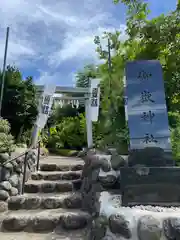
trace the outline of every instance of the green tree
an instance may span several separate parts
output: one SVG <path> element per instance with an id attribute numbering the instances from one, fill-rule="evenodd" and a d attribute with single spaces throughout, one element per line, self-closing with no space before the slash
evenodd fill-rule
<path id="1" fill-rule="evenodd" d="M 88 88 L 90 83 L 89 82 L 90 79 L 96 78 L 98 74 L 97 71 L 97 67 L 94 65 L 93 64 L 85 66 L 83 70 L 78 72 L 76 76 L 76 87 Z"/>
<path id="2" fill-rule="evenodd" d="M 179 114 L 180 92 L 179 76 L 180 68 L 179 50 L 180 38 L 180 24 L 179 26 L 180 18 L 179 5 L 177 5 L 177 9 L 167 15 L 162 15 L 150 20 L 147 18 L 150 11 L 147 4 L 145 2 L 136 0 L 132 1 L 126 0 L 120 2 L 123 3 L 127 6 L 127 19 L 126 17 L 127 28 L 126 33 L 128 37 L 126 41 L 119 40 L 121 36 L 119 32 L 113 33 L 104 33 L 103 38 L 110 40 L 110 47 L 113 54 L 112 61 L 112 72 L 108 74 L 108 54 L 107 49 L 102 49 L 101 40 L 97 35 L 95 38 L 95 42 L 97 45 L 97 51 L 99 54 L 100 59 L 104 59 L 105 63 L 100 66 L 101 71 L 102 85 L 104 93 L 104 104 L 102 100 L 102 113 L 104 124 L 101 124 L 102 128 L 107 130 L 108 140 L 113 139 L 113 142 L 117 142 L 121 139 L 122 135 L 126 138 L 127 136 L 127 130 L 124 118 L 123 93 L 123 78 L 125 65 L 128 60 L 149 59 L 156 59 L 160 60 L 163 68 L 167 105 L 171 120 L 170 122 L 175 122 L 175 115 Z M 122 133 L 122 128 L 126 129 L 124 133 Z M 121 1 L 114 1 L 117 3 Z M 121 119 L 117 118 L 121 116 Z"/>
<path id="3" fill-rule="evenodd" d="M 61 122 L 63 118 L 68 117 L 74 117 L 79 115 L 79 109 L 71 106 L 72 105 L 66 105 L 61 108 L 61 107 L 58 103 L 56 104 L 55 104 L 53 108 L 50 116 L 48 120 L 47 126 L 50 127 L 57 124 Z"/>
<path id="4" fill-rule="evenodd" d="M 99 121 L 94 125 L 95 133 L 95 141 L 98 146 L 114 145 L 122 153 L 127 151 L 128 139 L 128 130 L 125 118 L 123 93 L 124 89 L 123 82 L 125 65 L 127 61 L 145 59 L 155 59 L 160 60 L 163 69 L 166 97 L 170 124 L 172 131 L 172 139 L 173 147 L 176 157 L 180 156 L 177 144 L 178 135 L 180 131 L 179 128 L 180 115 L 179 111 L 180 107 L 180 52 L 180 2 L 178 1 L 176 10 L 165 15 L 161 15 L 155 18 L 149 20 L 148 15 L 150 11 L 146 2 L 139 0 L 117 0 L 113 1 L 116 3 L 120 2 L 126 5 L 127 10 L 126 19 L 127 30 L 126 28 L 127 39 L 123 40 L 121 37 L 122 33 L 118 31 L 114 33 L 108 32 L 104 32 L 103 37 L 95 36 L 94 41 L 97 47 L 96 51 L 99 55 L 99 59 L 103 60 L 103 63 L 98 65 L 97 67 L 93 65 L 86 66 L 83 70 L 77 73 L 76 82 L 76 87 L 87 87 L 89 83 L 90 78 L 101 78 L 101 100 Z M 112 56 L 111 57 L 111 71 L 109 71 L 108 53 L 107 48 L 103 48 L 101 42 L 102 37 L 107 43 L 109 39 Z M 67 134 L 67 128 L 63 132 Z M 64 121 L 63 126 L 67 126 Z M 72 133 L 68 132 L 68 136 Z"/>
<path id="5" fill-rule="evenodd" d="M 105 63 L 99 66 L 99 72 L 101 76 L 101 113 L 99 119 L 99 130 L 102 136 L 101 143 L 104 145 L 108 145 L 116 147 L 122 153 L 126 153 L 128 149 L 128 137 L 126 124 L 125 120 L 124 101 L 123 93 L 124 87 L 123 88 L 124 69 L 127 55 L 130 55 L 131 52 L 134 52 L 134 50 L 128 48 L 124 41 L 120 41 L 121 36 L 122 32 L 117 31 L 114 33 L 110 33 L 104 32 L 104 35 L 101 37 L 108 42 L 109 38 L 111 53 L 111 71 L 109 71 L 108 52 L 107 48 L 103 50 L 100 37 L 96 36 L 95 39 L 95 43 L 97 46 L 97 52 L 99 53 L 99 57 L 105 61 Z M 134 43 L 133 48 L 136 46 Z"/>
<path id="6" fill-rule="evenodd" d="M 130 46 L 137 38 L 138 40 L 139 51 L 135 53 L 134 59 L 156 59 L 160 60 L 163 68 L 165 87 L 168 110 L 173 111 L 179 108 L 180 80 L 180 27 L 180 17 L 179 0 L 178 2 L 176 10 L 171 12 L 166 15 L 162 14 L 159 16 L 150 20 L 147 18 L 150 11 L 147 4 L 142 1 L 134 0 L 135 1 L 122 0 L 121 2 L 126 4 L 128 9 L 127 14 L 127 33 L 129 37 L 125 45 Z"/>
<path id="7" fill-rule="evenodd" d="M 78 115 L 80 116 L 73 117 L 69 117 L 63 118 L 61 122 L 56 125 L 55 127 L 50 129 L 50 135 L 49 139 L 48 144 L 47 146 L 52 149 L 59 149 L 63 148 L 68 149 L 80 149 L 84 146 L 86 145 L 86 129 L 85 118 L 83 114 Z"/>
<path id="8" fill-rule="evenodd" d="M 11 131 L 13 135 L 17 139 L 20 134 L 24 131 L 32 127 L 33 123 L 36 118 L 37 114 L 37 107 L 36 88 L 34 84 L 33 85 L 33 81 L 32 77 L 29 77 L 24 80 L 23 81 L 22 76 L 20 72 L 16 67 L 12 66 L 8 66 L 6 72 L 5 80 L 4 93 L 2 105 L 2 117 L 6 119 L 10 122 L 11 126 Z M 2 73 L 0 76 L 0 84 L 2 80 Z"/>

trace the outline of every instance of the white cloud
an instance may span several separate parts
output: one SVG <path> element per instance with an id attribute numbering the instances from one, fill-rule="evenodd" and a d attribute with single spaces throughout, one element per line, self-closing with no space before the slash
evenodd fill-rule
<path id="1" fill-rule="evenodd" d="M 52 83 L 53 84 L 54 83 L 54 79 L 55 79 L 59 76 L 53 75 L 55 74 L 50 74 L 47 72 L 41 72 L 41 74 L 39 78 L 37 79 L 35 79 L 35 80 L 38 85 L 42 85 L 46 82 L 48 84 Z"/>
<path id="2" fill-rule="evenodd" d="M 103 5 L 101 0 L 78 0 L 74 1 L 70 0 L 50 0 L 0 0 L 1 9 L 0 10 L 0 20 L 1 24 L 0 29 L 0 65 L 2 63 L 4 52 L 6 26 L 10 26 L 10 33 L 8 53 L 8 63 L 12 63 L 15 64 L 22 69 L 36 69 L 41 73 L 41 77 L 37 80 L 39 84 L 47 81 L 64 82 L 65 78 L 72 78 L 72 70 L 69 70 L 68 74 L 63 74 L 63 72 L 66 67 L 66 73 L 70 64 L 78 62 L 86 63 L 88 61 L 98 62 L 98 59 L 95 50 L 95 46 L 93 41 L 95 35 L 101 35 L 104 30 L 118 28 L 119 22 L 117 22 L 111 14 L 111 4 L 109 0 L 105 0 Z"/>
<path id="3" fill-rule="evenodd" d="M 61 48 L 56 52 L 50 56 L 49 61 L 50 65 L 56 66 L 56 67 L 64 61 L 66 61 L 72 58 L 80 58 L 82 61 L 85 57 L 86 59 L 89 58 L 96 58 L 95 50 L 95 46 L 93 42 L 93 39 L 94 35 L 89 32 L 83 32 L 85 33 L 80 33 L 79 36 L 77 36 L 71 33 L 68 33 L 65 39 L 64 39 L 62 48 Z"/>
<path id="4" fill-rule="evenodd" d="M 50 84 L 62 86 L 66 86 L 70 85 L 66 83 L 67 79 L 70 81 L 73 77 L 73 74 L 71 73 L 70 72 L 67 76 L 66 74 L 66 79 L 64 75 L 58 72 L 54 72 L 50 71 L 51 72 L 46 72 L 42 70 L 41 72 L 40 70 L 40 77 L 36 78 L 35 80 L 36 84 L 41 85 L 43 85 L 45 83 L 49 85 Z"/>

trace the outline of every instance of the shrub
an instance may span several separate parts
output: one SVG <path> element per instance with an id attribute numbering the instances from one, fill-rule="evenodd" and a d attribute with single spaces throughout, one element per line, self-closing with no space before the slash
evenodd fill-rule
<path id="1" fill-rule="evenodd" d="M 172 129 L 171 130 L 171 140 L 173 155 L 178 164 L 180 163 L 180 123 L 178 124 L 177 124 L 176 128 Z"/>
<path id="2" fill-rule="evenodd" d="M 18 144 L 20 143 L 27 144 L 25 145 L 29 146 L 31 142 L 32 130 L 33 129 L 29 129 L 25 131 L 24 131 L 20 137 L 19 138 Z"/>
<path id="3" fill-rule="evenodd" d="M 48 148 L 55 149 L 63 149 L 61 148 L 70 149 L 80 149 L 84 146 L 86 146 L 86 123 L 85 118 L 83 114 L 78 115 L 80 116 L 72 117 L 67 117 L 62 119 L 62 121 L 53 128 L 50 129 L 50 135 L 48 139 L 48 145 L 47 143 Z"/>

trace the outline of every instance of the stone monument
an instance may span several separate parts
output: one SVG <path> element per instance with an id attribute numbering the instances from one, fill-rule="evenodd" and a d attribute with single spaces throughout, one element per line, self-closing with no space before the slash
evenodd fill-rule
<path id="1" fill-rule="evenodd" d="M 126 75 L 125 90 L 126 106 L 125 106 L 127 122 L 129 127 L 130 139 L 128 166 L 121 168 L 121 180 L 122 202 L 123 205 L 150 205 L 180 205 L 180 186 L 179 182 L 180 178 L 180 168 L 176 168 L 172 156 L 170 140 L 170 134 L 164 89 L 162 69 L 161 64 L 157 61 L 150 60 L 152 61 L 138 61 L 128 62 L 126 66 Z"/>

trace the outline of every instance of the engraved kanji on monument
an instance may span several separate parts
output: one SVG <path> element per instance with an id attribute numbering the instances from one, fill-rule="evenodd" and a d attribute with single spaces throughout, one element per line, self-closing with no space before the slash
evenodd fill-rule
<path id="1" fill-rule="evenodd" d="M 153 204 L 164 206 L 171 206 L 175 203 L 180 202 L 178 193 L 180 190 L 179 182 L 180 176 L 180 169 L 174 167 L 175 163 L 172 157 L 172 153 L 170 139 L 170 134 L 167 110 L 165 98 L 163 77 L 161 65 L 159 61 L 149 60 L 144 61 L 136 61 L 128 62 L 126 66 L 126 74 L 125 95 L 127 99 L 125 108 L 127 117 L 126 118 L 128 123 L 130 139 L 128 162 L 128 167 L 121 168 L 121 179 L 122 205 L 140 205 L 138 204 L 149 205 Z"/>
<path id="2" fill-rule="evenodd" d="M 146 147 L 159 147 L 171 153 L 170 134 L 167 111 L 165 98 L 163 78 L 162 69 L 161 65 L 159 61 L 149 60 L 144 61 L 136 61 L 128 62 L 126 66 L 126 86 L 127 108 L 128 122 L 130 137 L 130 149 L 142 149 Z"/>

